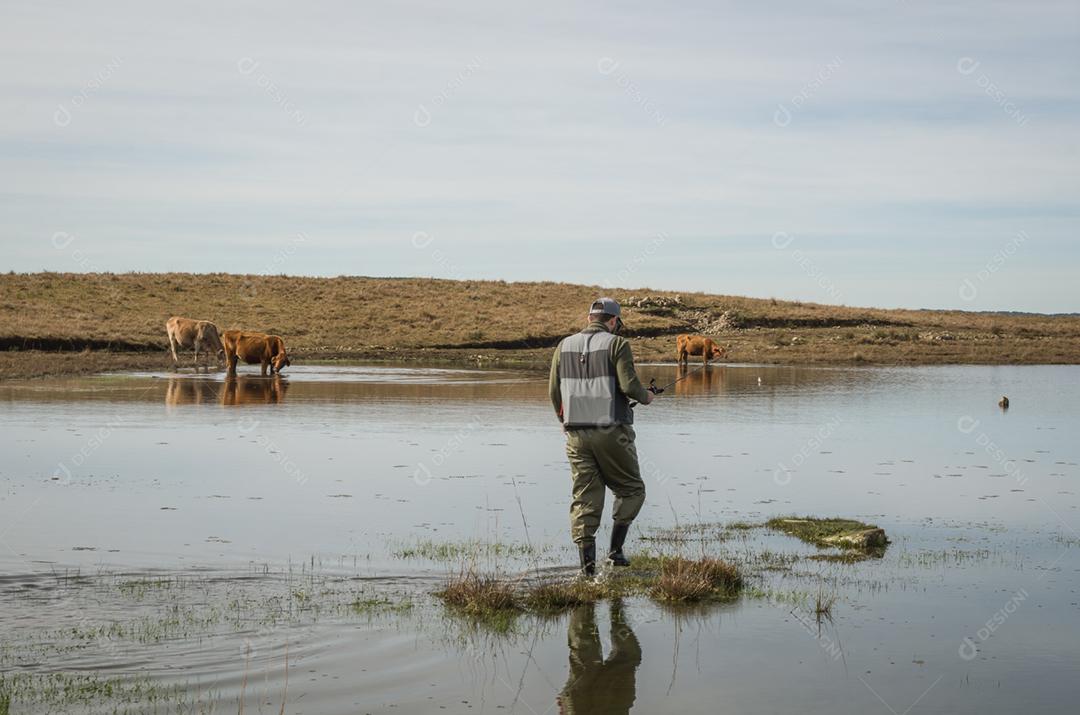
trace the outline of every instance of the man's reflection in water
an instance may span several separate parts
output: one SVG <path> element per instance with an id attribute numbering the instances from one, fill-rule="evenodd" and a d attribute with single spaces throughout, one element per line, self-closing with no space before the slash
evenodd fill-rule
<path id="1" fill-rule="evenodd" d="M 622 601 L 612 600 L 610 611 L 612 649 L 608 658 L 604 660 L 595 615 L 595 604 L 580 605 L 572 612 L 568 626 L 569 672 L 567 683 L 558 699 L 559 713 L 580 715 L 618 713 L 629 713 L 636 696 L 636 670 L 641 661 L 641 647 L 635 635 L 624 618 Z"/>

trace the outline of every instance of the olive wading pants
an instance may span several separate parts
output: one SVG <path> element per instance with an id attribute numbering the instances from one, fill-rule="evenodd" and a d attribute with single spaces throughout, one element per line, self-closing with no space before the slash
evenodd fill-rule
<path id="1" fill-rule="evenodd" d="M 632 426 L 621 424 L 608 427 L 568 429 L 566 449 L 572 473 L 571 532 L 573 541 L 580 546 L 594 543 L 596 530 L 599 526 L 603 509 L 606 487 L 615 494 L 613 514 L 615 523 L 630 524 L 640 511 L 645 500 L 645 486 L 640 474 L 638 458 L 634 441 L 636 436 Z"/>

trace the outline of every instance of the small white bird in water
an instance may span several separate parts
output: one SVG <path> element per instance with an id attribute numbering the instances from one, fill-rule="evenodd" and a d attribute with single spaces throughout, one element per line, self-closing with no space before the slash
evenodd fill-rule
<path id="1" fill-rule="evenodd" d="M 757 378 L 757 383 L 760 387 L 763 383 L 762 379 L 759 375 Z"/>

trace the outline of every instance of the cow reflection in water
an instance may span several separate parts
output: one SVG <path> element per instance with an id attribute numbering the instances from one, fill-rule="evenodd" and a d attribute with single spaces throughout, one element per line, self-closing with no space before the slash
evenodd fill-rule
<path id="1" fill-rule="evenodd" d="M 277 373 L 270 377 L 240 376 L 231 375 L 226 377 L 221 399 L 222 405 L 233 406 L 251 404 L 276 404 L 284 401 L 285 393 L 288 387 L 288 382 Z"/>
<path id="2" fill-rule="evenodd" d="M 166 405 L 171 406 L 201 404 L 212 404 L 217 402 L 219 398 L 219 383 L 210 380 L 170 377 L 166 391 Z"/>
<path id="3" fill-rule="evenodd" d="M 675 394 L 682 396 L 696 396 L 712 394 L 716 388 L 722 388 L 727 376 L 727 371 L 722 368 L 714 368 L 710 366 L 696 371 L 678 368 L 677 377 L 683 378 L 675 384 Z"/>
<path id="4" fill-rule="evenodd" d="M 614 599 L 610 607 L 610 623 L 612 648 L 608 658 L 604 659 L 595 616 L 595 603 L 578 606 L 571 614 L 568 627 L 569 673 L 566 685 L 558 698 L 559 712 L 566 714 L 628 714 L 636 698 L 636 670 L 642 659 L 641 647 L 634 633 L 624 618 L 622 601 Z"/>

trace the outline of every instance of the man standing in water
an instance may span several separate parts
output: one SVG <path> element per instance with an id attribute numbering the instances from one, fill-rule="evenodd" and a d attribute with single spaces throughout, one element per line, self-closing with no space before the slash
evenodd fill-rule
<path id="1" fill-rule="evenodd" d="M 632 399 L 642 404 L 650 404 L 654 395 L 642 385 L 636 374 L 629 342 L 618 335 L 623 327 L 620 306 L 611 298 L 600 298 L 591 304 L 588 325 L 581 332 L 563 339 L 554 353 L 549 380 L 549 393 L 553 406 L 566 434 L 566 450 L 572 473 L 571 536 L 578 547 L 582 574 L 592 576 L 595 572 L 595 533 L 600 523 L 606 487 L 614 493 L 613 524 L 608 558 L 615 566 L 628 566 L 622 550 L 630 525 L 644 503 L 645 492 L 634 441 Z"/>

